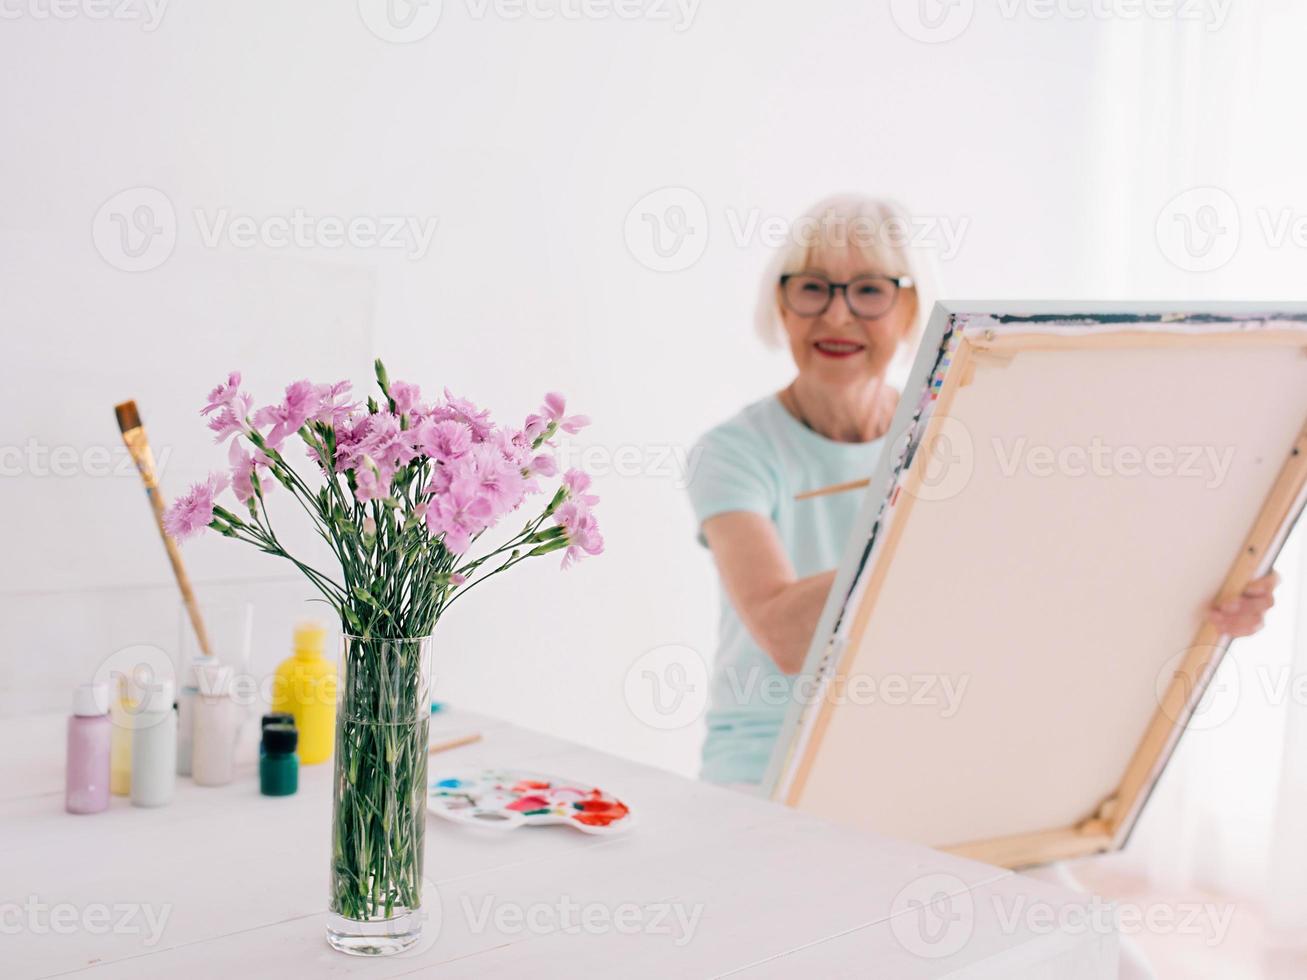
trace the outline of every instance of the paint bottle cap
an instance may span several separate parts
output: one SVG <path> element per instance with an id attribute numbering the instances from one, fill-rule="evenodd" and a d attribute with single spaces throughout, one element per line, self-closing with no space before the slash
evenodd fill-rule
<path id="1" fill-rule="evenodd" d="M 263 746 L 266 754 L 288 754 L 295 751 L 298 741 L 298 732 L 294 727 L 283 724 L 269 724 L 262 731 Z"/>
<path id="2" fill-rule="evenodd" d="M 293 714 L 282 712 L 272 712 L 262 715 L 261 724 L 261 728 L 266 728 L 271 725 L 285 725 L 293 728 L 295 725 Z"/>
<path id="3" fill-rule="evenodd" d="M 199 689 L 199 677 L 201 669 L 213 659 L 208 656 L 200 654 L 189 660 L 183 672 L 182 685 L 183 691 L 189 690 L 193 692 Z"/>
<path id="4" fill-rule="evenodd" d="M 173 706 L 175 689 L 174 681 L 169 678 L 159 678 L 147 687 L 141 687 L 139 698 L 139 707 L 142 712 L 155 712 L 171 710 Z"/>
<path id="5" fill-rule="evenodd" d="M 220 697 L 228 695 L 232 676 L 232 672 L 229 667 L 210 658 L 208 662 L 201 664 L 197 667 L 197 677 L 199 694 L 204 697 Z"/>
<path id="6" fill-rule="evenodd" d="M 293 646 L 296 656 L 305 659 L 321 658 L 324 654 L 326 641 L 326 628 L 316 621 L 303 621 L 296 625 L 293 635 Z"/>
<path id="7" fill-rule="evenodd" d="M 108 686 L 104 683 L 84 683 L 77 686 L 74 693 L 73 712 L 75 716 L 90 717 L 101 716 L 107 714 L 109 709 Z"/>

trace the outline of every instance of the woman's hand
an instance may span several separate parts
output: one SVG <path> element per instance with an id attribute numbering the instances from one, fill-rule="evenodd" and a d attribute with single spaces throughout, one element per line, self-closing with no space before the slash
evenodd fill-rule
<path id="1" fill-rule="evenodd" d="M 724 587 L 734 607 L 752 637 L 786 675 L 800 672 L 835 575 L 834 570 L 798 579 L 774 524 L 768 518 L 753 512 L 737 511 L 716 515 L 703 522 L 703 532 L 715 560 Z"/>
<path id="2" fill-rule="evenodd" d="M 1250 582 L 1239 597 L 1213 607 L 1208 614 L 1209 621 L 1221 630 L 1222 634 L 1232 637 L 1240 637 L 1254 634 L 1263 627 L 1265 614 L 1275 603 L 1273 592 L 1280 582 L 1280 576 L 1274 570 L 1266 575 Z"/>

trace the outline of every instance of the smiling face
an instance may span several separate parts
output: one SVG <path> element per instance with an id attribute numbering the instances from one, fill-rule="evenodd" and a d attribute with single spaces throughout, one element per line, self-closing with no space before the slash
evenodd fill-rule
<path id="1" fill-rule="evenodd" d="M 859 385 L 884 376 L 900 344 L 910 332 L 914 315 L 915 296 L 910 290 L 900 290 L 891 308 L 879 318 L 867 319 L 853 316 L 844 290 L 837 290 L 826 309 L 818 315 L 804 316 L 789 308 L 777 293 L 781 317 L 791 352 L 800 376 L 832 386 Z M 884 270 L 872 266 L 862 251 L 850 245 L 842 248 L 813 249 L 801 272 L 813 274 L 834 283 L 847 283 L 859 277 L 885 275 Z"/>

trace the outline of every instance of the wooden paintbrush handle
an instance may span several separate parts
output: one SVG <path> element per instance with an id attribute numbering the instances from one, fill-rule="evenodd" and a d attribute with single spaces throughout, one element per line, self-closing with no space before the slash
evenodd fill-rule
<path id="1" fill-rule="evenodd" d="M 165 549 L 182 595 L 189 619 L 195 632 L 200 649 L 207 656 L 213 656 L 213 652 L 203 619 L 177 545 L 164 529 L 163 516 L 165 505 L 160 491 L 156 487 L 147 491 Z"/>
<path id="2" fill-rule="evenodd" d="M 211 645 L 195 595 L 184 566 L 179 549 L 165 529 L 163 521 L 166 504 L 159 489 L 153 456 L 145 437 L 144 428 L 139 425 L 122 433 L 123 439 L 133 458 L 145 488 L 155 520 L 201 651 L 207 656 L 213 656 Z"/>
<path id="3" fill-rule="evenodd" d="M 451 739 L 443 742 L 435 743 L 429 746 L 428 754 L 435 754 L 481 741 L 482 736 L 479 732 L 466 735 Z"/>
<path id="4" fill-rule="evenodd" d="M 862 479 L 833 485 L 796 494 L 794 498 L 797 501 L 810 499 L 844 492 L 867 487 L 870 483 L 870 479 Z"/>

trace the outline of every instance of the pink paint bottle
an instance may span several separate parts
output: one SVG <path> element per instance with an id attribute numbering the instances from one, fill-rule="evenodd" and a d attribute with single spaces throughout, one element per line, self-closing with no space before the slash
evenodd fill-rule
<path id="1" fill-rule="evenodd" d="M 75 690 L 73 715 L 69 718 L 67 730 L 66 808 L 69 813 L 87 814 L 105 811 L 109 803 L 111 724 L 108 713 L 108 690 L 106 684 L 81 684 Z"/>

